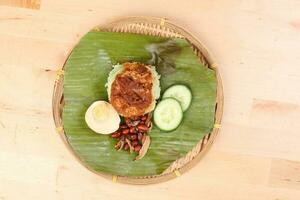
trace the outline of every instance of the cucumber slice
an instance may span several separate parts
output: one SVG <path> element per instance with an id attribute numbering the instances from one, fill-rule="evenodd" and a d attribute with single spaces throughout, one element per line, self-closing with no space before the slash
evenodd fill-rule
<path id="1" fill-rule="evenodd" d="M 178 84 L 170 87 L 165 91 L 162 98 L 167 98 L 171 97 L 174 98 L 180 102 L 183 112 L 185 112 L 189 107 L 191 103 L 192 98 L 192 94 L 190 89 L 186 86 L 184 85 Z"/>
<path id="2" fill-rule="evenodd" d="M 156 107 L 154 111 L 154 122 L 159 129 L 165 131 L 171 131 L 177 128 L 180 124 L 182 120 L 183 116 L 183 114 L 182 109 L 180 104 L 176 99 L 172 98 L 166 98 L 159 102 Z"/>

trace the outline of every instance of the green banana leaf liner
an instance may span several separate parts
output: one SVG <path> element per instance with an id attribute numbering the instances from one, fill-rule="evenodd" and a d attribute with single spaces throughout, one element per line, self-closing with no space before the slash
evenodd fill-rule
<path id="1" fill-rule="evenodd" d="M 168 38 L 127 33 L 91 31 L 84 36 L 73 50 L 65 64 L 65 69 L 63 86 L 65 103 L 62 116 L 66 138 L 71 147 L 83 163 L 94 171 L 104 174 L 110 174 L 119 176 L 138 177 L 150 176 L 162 174 L 174 161 L 186 155 L 204 136 L 212 131 L 214 124 L 217 83 L 215 71 L 204 66 L 193 52 L 191 45 L 185 39 Z M 136 153 L 131 154 L 126 151 L 116 151 L 114 147 L 117 141 L 108 135 L 100 135 L 89 129 L 85 121 L 85 112 L 91 103 L 98 100 L 109 101 L 105 86 L 110 71 L 113 65 L 131 61 L 154 65 L 161 76 L 160 81 L 162 93 L 170 86 L 174 84 L 185 84 L 191 89 L 193 96 L 191 106 L 184 114 L 183 121 L 175 131 L 169 132 L 160 131 L 155 125 L 149 133 L 151 140 L 151 145 L 146 155 L 142 160 L 134 161 Z"/>

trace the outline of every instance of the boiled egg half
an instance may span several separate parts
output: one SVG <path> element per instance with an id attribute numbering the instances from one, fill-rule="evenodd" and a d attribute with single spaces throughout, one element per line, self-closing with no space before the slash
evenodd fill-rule
<path id="1" fill-rule="evenodd" d="M 96 133 L 103 134 L 110 134 L 118 130 L 120 122 L 120 118 L 117 112 L 111 104 L 105 101 L 96 101 L 91 104 L 87 110 L 85 114 L 85 120 L 89 128 L 96 132 Z"/>

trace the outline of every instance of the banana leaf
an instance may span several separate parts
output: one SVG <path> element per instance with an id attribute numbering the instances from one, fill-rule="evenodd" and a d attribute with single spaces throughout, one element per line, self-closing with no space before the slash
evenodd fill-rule
<path id="1" fill-rule="evenodd" d="M 166 169 L 177 159 L 184 156 L 213 128 L 216 102 L 216 76 L 215 71 L 204 67 L 192 50 L 191 46 L 185 39 L 174 39 L 159 37 L 125 33 L 91 31 L 84 36 L 73 50 L 65 65 L 64 88 L 64 95 L 65 103 L 63 111 L 63 123 L 68 142 L 84 163 L 94 170 L 102 173 L 127 176 L 145 176 L 161 174 Z M 155 65 L 161 76 L 160 84 L 163 92 L 169 86 L 180 83 L 190 87 L 193 95 L 191 106 L 184 114 L 183 123 L 173 132 L 164 132 L 154 126 L 150 133 L 151 143 L 149 150 L 143 159 L 134 162 L 136 155 L 125 151 L 117 151 L 113 148 L 117 141 L 108 135 L 100 135 L 89 129 L 84 118 L 85 112 L 91 103 L 98 100 L 108 100 L 105 84 L 113 64 L 134 61 Z"/>

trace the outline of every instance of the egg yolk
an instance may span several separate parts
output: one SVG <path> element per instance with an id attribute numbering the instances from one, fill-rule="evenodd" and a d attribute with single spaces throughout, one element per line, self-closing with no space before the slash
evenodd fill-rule
<path id="1" fill-rule="evenodd" d="M 107 105 L 103 104 L 99 104 L 101 105 L 97 105 L 93 110 L 93 117 L 97 120 L 102 120 L 106 119 L 109 113 L 109 109 Z"/>

